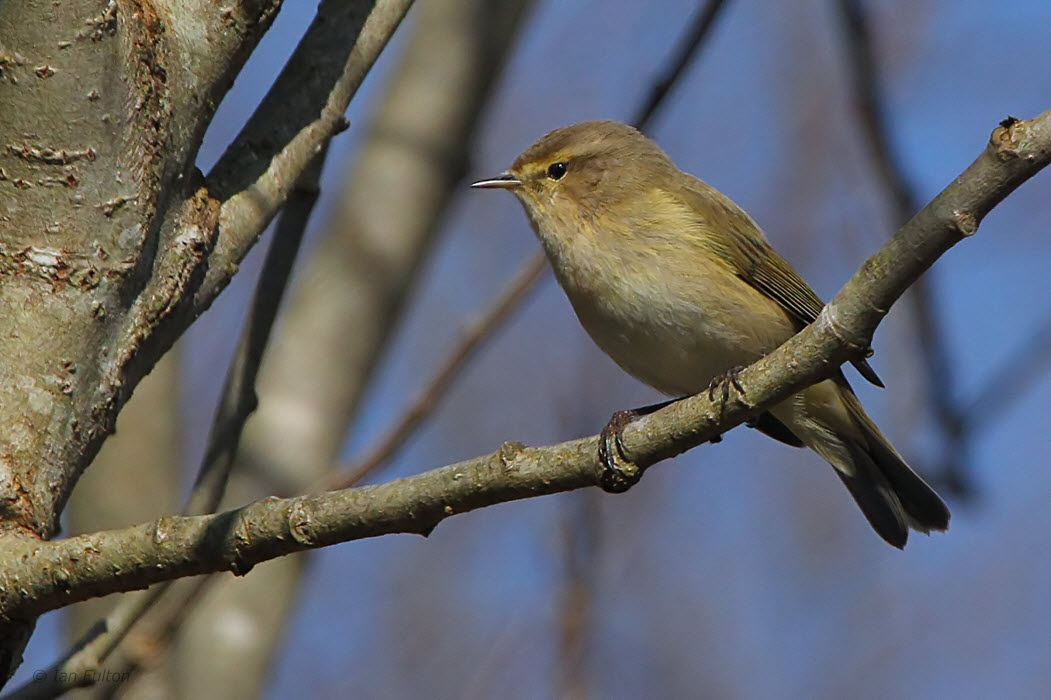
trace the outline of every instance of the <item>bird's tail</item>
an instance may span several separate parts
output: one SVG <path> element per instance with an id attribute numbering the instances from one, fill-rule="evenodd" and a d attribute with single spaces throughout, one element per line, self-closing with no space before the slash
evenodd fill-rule
<path id="1" fill-rule="evenodd" d="M 924 532 L 947 530 L 950 515 L 946 505 L 928 484 L 910 468 L 867 415 L 846 381 L 832 379 L 805 390 L 806 429 L 798 431 L 803 440 L 831 464 L 874 529 L 887 542 L 899 548 L 905 546 L 909 528 Z"/>

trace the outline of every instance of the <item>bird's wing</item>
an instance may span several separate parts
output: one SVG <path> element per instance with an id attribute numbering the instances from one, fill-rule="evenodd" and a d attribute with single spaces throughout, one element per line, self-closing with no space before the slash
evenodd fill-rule
<path id="1" fill-rule="evenodd" d="M 707 224 L 730 234 L 715 240 L 707 236 L 706 243 L 714 247 L 722 259 L 726 260 L 736 275 L 753 287 L 775 301 L 804 327 L 815 321 L 825 305 L 823 301 L 769 243 L 753 220 L 739 207 L 726 197 L 702 181 L 691 178 L 691 183 L 682 190 L 695 212 L 708 212 L 713 219 Z M 882 388 L 884 384 L 866 360 L 862 358 L 851 362 L 866 380 Z"/>

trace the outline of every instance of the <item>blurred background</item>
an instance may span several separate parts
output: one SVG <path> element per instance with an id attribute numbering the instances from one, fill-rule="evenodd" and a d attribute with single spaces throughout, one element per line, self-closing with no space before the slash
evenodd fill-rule
<path id="1" fill-rule="evenodd" d="M 140 670 L 134 681 L 90 692 L 130 697 L 619 698 L 656 697 L 769 698 L 1045 698 L 1051 692 L 1051 445 L 1045 399 L 1051 394 L 1051 304 L 1045 268 L 1051 258 L 1051 173 L 1042 173 L 993 210 L 976 236 L 952 249 L 879 327 L 873 363 L 889 388 L 882 392 L 847 372 L 871 414 L 909 461 L 945 494 L 954 515 L 947 535 L 914 535 L 903 553 L 879 541 L 824 461 L 742 428 L 656 468 L 624 496 L 588 491 L 507 504 L 449 519 L 431 534 L 355 542 L 257 567 L 244 579 L 218 575 L 161 629 L 145 624 L 130 637 L 120 663 Z M 588 118 L 634 119 L 707 3 L 688 0 L 419 0 L 350 107 L 350 129 L 332 142 L 320 195 L 259 382 L 260 408 L 249 422 L 225 507 L 317 487 L 336 464 L 353 465 L 395 427 L 478 319 L 539 248 L 519 205 L 507 194 L 467 190 L 469 181 L 498 173 L 545 131 Z M 1025 119 L 1051 107 L 1051 3 L 1029 0 L 996 7 L 973 1 L 726 0 L 700 46 L 645 129 L 679 164 L 739 202 L 821 296 L 829 298 L 898 225 L 979 155 L 995 124 L 1010 114 Z M 547 270 L 506 322 L 485 341 L 393 457 L 368 474 L 364 482 L 395 478 L 492 451 L 507 439 L 544 445 L 599 432 L 613 411 L 660 399 L 623 373 L 589 341 Z M 174 512 L 191 482 L 268 241 L 263 239 L 228 290 L 139 389 L 110 442 L 77 490 L 65 525 L 68 534 L 122 526 Z M 206 173 L 261 98 L 314 15 L 312 4 L 288 2 L 218 113 L 198 160 Z M 33 639 L 19 677 L 48 664 L 114 601 L 104 599 L 46 616 Z"/>

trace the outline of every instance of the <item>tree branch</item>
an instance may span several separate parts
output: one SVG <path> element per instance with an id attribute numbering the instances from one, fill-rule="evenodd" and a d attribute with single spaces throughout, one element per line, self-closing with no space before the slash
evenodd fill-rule
<path id="1" fill-rule="evenodd" d="M 445 360 L 427 385 L 397 423 L 387 432 L 367 454 L 347 469 L 336 472 L 327 477 L 325 490 L 348 488 L 360 482 L 394 457 L 406 444 L 408 440 L 437 404 L 462 370 L 474 356 L 485 339 L 491 336 L 512 317 L 513 313 L 527 297 L 547 265 L 546 255 L 530 257 L 524 268 L 519 271 L 510 284 L 476 322 L 467 329 L 461 341 Z"/>
<path id="2" fill-rule="evenodd" d="M 344 114 L 352 98 L 411 5 L 413 0 L 378 0 L 369 11 L 370 2 L 322 1 L 316 18 L 262 104 L 207 177 L 213 194 L 222 202 L 219 217 L 220 234 L 209 259 L 209 270 L 194 303 L 203 311 L 236 272 L 237 266 L 284 202 L 296 180 L 327 141 L 346 126 Z M 356 25 L 361 28 L 348 52 L 347 37 Z M 342 65 L 331 57 L 347 55 Z"/>
<path id="3" fill-rule="evenodd" d="M 10 566 L 0 572 L 0 621 L 25 619 L 94 595 L 138 588 L 170 578 L 227 570 L 243 575 L 256 563 L 288 553 L 397 532 L 426 534 L 447 517 L 489 505 L 600 484 L 603 474 L 597 455 L 598 437 L 594 436 L 547 447 L 529 448 L 510 442 L 491 454 L 388 483 L 289 499 L 268 499 L 216 515 L 166 518 L 121 530 L 94 533 L 59 541 L 15 543 Z M 1030 121 L 1006 120 L 996 129 L 982 154 L 860 268 L 811 325 L 739 375 L 744 394 L 734 394 L 724 405 L 710 400 L 706 393 L 687 398 L 628 425 L 622 434 L 626 455 L 641 470 L 702 443 L 759 414 L 766 407 L 829 375 L 843 362 L 862 353 L 887 310 L 921 274 L 950 247 L 974 233 L 984 216 L 1002 199 L 1051 161 L 1051 110 Z"/>
<path id="4" fill-rule="evenodd" d="M 697 13 L 687 31 L 680 41 L 673 58 L 654 83 L 647 98 L 631 122 L 641 130 L 645 130 L 671 90 L 681 77 L 694 58 L 710 32 L 721 10 L 725 4 L 725 0 L 709 0 Z"/>

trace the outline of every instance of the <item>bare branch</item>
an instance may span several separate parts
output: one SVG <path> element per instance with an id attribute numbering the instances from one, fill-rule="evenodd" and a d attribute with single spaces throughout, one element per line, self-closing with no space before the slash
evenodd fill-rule
<path id="1" fill-rule="evenodd" d="M 680 41 L 673 59 L 654 83 L 647 100 L 643 104 L 632 121 L 640 130 L 645 130 L 670 92 L 692 61 L 709 34 L 720 11 L 726 3 L 722 0 L 709 0 L 696 15 L 690 27 Z"/>
<path id="2" fill-rule="evenodd" d="M 222 498 L 236 455 L 245 423 L 257 406 L 256 381 L 264 352 L 311 214 L 318 198 L 319 179 L 328 148 L 324 145 L 298 179 L 280 218 L 257 284 L 252 303 L 237 349 L 230 365 L 204 457 L 190 499 L 183 512 L 191 515 L 213 513 Z"/>
<path id="3" fill-rule="evenodd" d="M 227 570 L 243 575 L 256 563 L 289 553 L 395 532 L 428 533 L 447 517 L 493 504 L 600 484 L 604 475 L 597 453 L 599 438 L 594 436 L 553 446 L 530 449 L 510 442 L 492 454 L 384 484 L 287 499 L 268 499 L 216 515 L 167 518 L 122 530 L 95 533 L 54 542 L 13 542 L 12 565 L 0 571 L 0 620 L 7 622 L 33 616 L 90 596 L 137 588 L 170 578 Z M 1051 161 L 1051 109 L 1030 121 L 1005 120 L 994 132 L 984 152 L 860 268 L 811 325 L 740 374 L 742 393 L 725 402 L 710 400 L 706 393 L 684 399 L 626 426 L 623 436 L 625 452 L 641 474 L 648 466 L 705 442 L 834 371 L 840 364 L 863 353 L 877 325 L 904 291 L 950 247 L 976 232 L 980 221 L 996 204 Z"/>
<path id="4" fill-rule="evenodd" d="M 470 153 L 474 127 L 492 85 L 514 43 L 514 34 L 528 5 L 521 2 L 435 0 L 420 8 L 393 76 L 366 129 L 362 145 L 311 259 L 307 262 L 260 376 L 261 408 L 248 429 L 243 457 L 245 473 L 257 475 L 256 493 L 299 493 L 316 483 L 333 465 L 368 382 L 396 325 L 449 201 L 460 189 Z"/>
<path id="5" fill-rule="evenodd" d="M 546 266 L 546 257 L 542 254 L 530 259 L 500 296 L 466 332 L 454 351 L 447 357 L 430 382 L 400 419 L 359 462 L 346 471 L 334 474 L 325 490 L 348 488 L 360 482 L 395 456 L 406 444 L 409 438 L 434 409 L 460 372 L 474 356 L 483 341 L 494 334 L 512 318 L 513 312 L 529 294 Z"/>
<path id="6" fill-rule="evenodd" d="M 286 199 L 297 178 L 331 137 L 346 127 L 344 113 L 362 81 L 410 7 L 413 0 L 378 0 L 369 12 L 371 2 L 322 1 L 317 16 L 289 62 L 248 124 L 209 174 L 212 194 L 222 202 L 219 221 L 220 234 L 209 259 L 208 273 L 195 301 L 202 311 L 226 285 L 240 262 Z M 356 34 L 358 38 L 349 46 L 347 38 Z M 333 56 L 346 56 L 343 62 L 333 60 Z"/>

